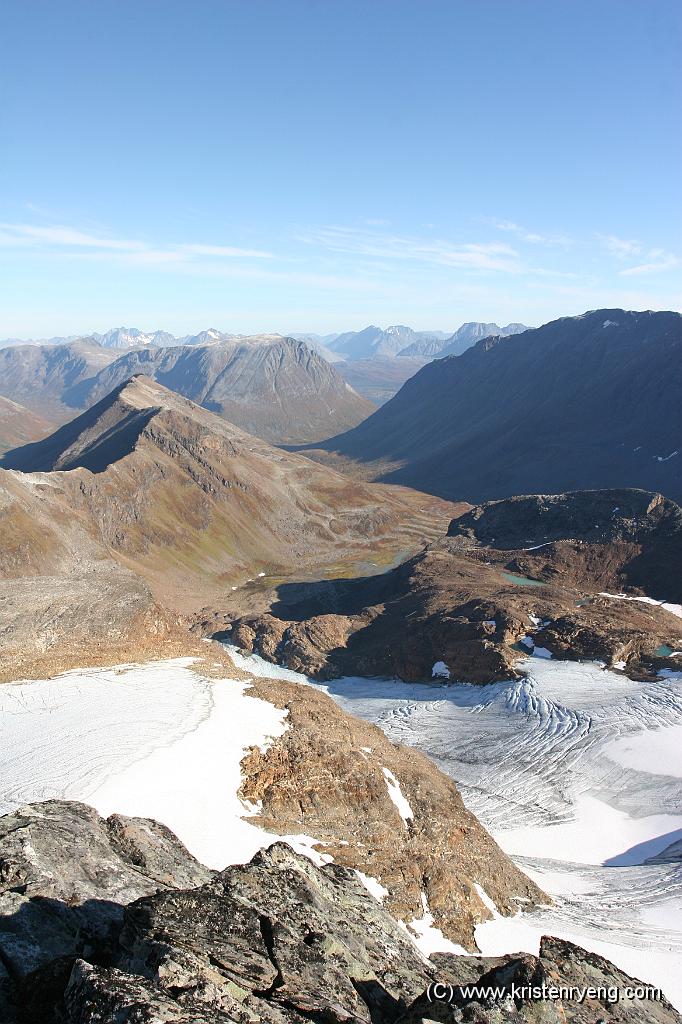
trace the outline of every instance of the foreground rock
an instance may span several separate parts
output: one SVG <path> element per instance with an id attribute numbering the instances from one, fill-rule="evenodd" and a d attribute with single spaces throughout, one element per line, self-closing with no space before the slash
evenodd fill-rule
<path id="1" fill-rule="evenodd" d="M 224 618 L 223 627 L 238 646 L 322 680 L 346 675 L 393 676 L 412 681 L 448 678 L 485 683 L 517 676 L 516 663 L 536 647 L 559 657 L 601 659 L 637 678 L 651 677 L 659 668 L 680 666 L 680 658 L 670 654 L 682 650 L 682 618 L 655 604 L 612 597 L 625 590 L 630 597 L 648 595 L 674 602 L 682 600 L 682 508 L 660 495 L 634 490 L 608 490 L 515 498 L 477 506 L 452 521 L 447 535 L 392 571 L 372 578 L 281 586 L 267 614 Z"/>
<path id="2" fill-rule="evenodd" d="M 653 1022 L 672 1024 L 681 1020 L 665 999 L 627 998 L 626 987 L 637 984 L 606 961 L 566 942 L 545 938 L 538 957 L 523 954 L 494 959 L 439 955 L 425 962 L 403 930 L 349 869 L 332 863 L 320 869 L 280 842 L 255 856 L 249 864 L 211 873 L 197 864 L 167 830 L 153 822 L 114 817 L 105 822 L 83 805 L 52 802 L 24 808 L 0 822 L 0 1018 L 4 1023 L 79 1024 L 221 1024 L 260 1021 L 299 1024 L 304 1021 L 415 1024 L 422 1020 L 497 1022 Z M 593 997 L 538 1002 L 511 988 L 531 984 L 605 987 Z M 466 993 L 460 986 L 477 982 L 492 988 L 487 993 Z M 608 1003 L 608 988 L 621 997 L 618 1003 Z"/>

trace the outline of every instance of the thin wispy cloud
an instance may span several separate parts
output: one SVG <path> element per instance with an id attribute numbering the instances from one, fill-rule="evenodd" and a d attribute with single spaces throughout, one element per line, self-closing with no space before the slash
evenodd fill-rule
<path id="1" fill-rule="evenodd" d="M 149 265 L 177 263 L 197 257 L 235 259 L 274 259 L 274 254 L 261 250 L 222 245 L 187 243 L 163 246 L 153 246 L 141 240 L 116 238 L 98 235 L 68 226 L 51 226 L 9 223 L 0 223 L 0 244 L 4 246 L 18 246 L 51 247 L 84 251 L 96 250 L 129 255 L 132 262 Z"/>
<path id="2" fill-rule="evenodd" d="M 298 241 L 342 254 L 387 260 L 407 261 L 463 269 L 517 273 L 522 269 L 519 255 L 513 247 L 505 243 L 495 242 L 455 244 L 441 239 L 430 240 L 389 233 L 337 226 L 325 226 L 299 231 L 295 237 Z"/>
<path id="3" fill-rule="evenodd" d="M 611 235 L 599 235 L 597 236 L 608 251 L 618 259 L 625 260 L 637 255 L 642 251 L 642 247 L 640 243 L 633 239 L 626 239 Z"/>
<path id="4" fill-rule="evenodd" d="M 648 248 L 641 242 L 635 239 L 627 239 L 612 235 L 598 235 L 602 244 L 618 261 L 623 262 L 629 261 L 636 257 L 641 257 L 642 261 L 632 266 L 625 267 L 618 272 L 620 276 L 633 276 L 658 273 L 674 269 L 679 266 L 680 260 L 676 255 L 661 248 Z"/>
<path id="5" fill-rule="evenodd" d="M 632 276 L 663 272 L 677 268 L 680 263 L 679 259 L 673 254 L 660 250 L 653 249 L 647 253 L 648 261 L 637 265 L 625 268 L 619 272 L 620 276 Z"/>
<path id="6" fill-rule="evenodd" d="M 535 245 L 558 246 L 565 246 L 573 244 L 573 239 L 564 234 L 546 234 L 531 230 L 510 220 L 502 219 L 490 219 L 486 222 L 491 224 L 499 230 L 510 233 L 514 235 L 521 240 Z"/>

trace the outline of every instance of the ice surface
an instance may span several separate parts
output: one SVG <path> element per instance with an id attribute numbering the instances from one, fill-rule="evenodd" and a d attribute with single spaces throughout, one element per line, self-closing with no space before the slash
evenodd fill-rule
<path id="1" fill-rule="evenodd" d="M 286 712 L 248 694 L 244 681 L 204 679 L 191 670 L 191 658 L 144 665 L 71 672 L 51 680 L 2 685 L 0 689 L 0 810 L 5 813 L 27 802 L 53 798 L 85 801 L 104 815 L 118 813 L 155 818 L 169 827 L 198 859 L 213 869 L 248 861 L 255 852 L 279 838 L 242 819 L 252 812 L 237 796 L 242 780 L 240 764 L 249 746 L 265 747 L 286 729 Z M 330 858 L 311 849 L 314 840 L 306 836 L 285 837 L 293 847 L 321 864 Z"/>
<path id="2" fill-rule="evenodd" d="M 537 953 L 541 934 L 557 934 L 605 956 L 636 977 L 660 986 L 677 1007 L 682 1007 L 682 979 L 679 972 L 682 933 L 669 925 L 676 913 L 682 922 L 682 874 L 675 865 L 643 865 L 643 860 L 673 843 L 682 823 L 682 786 L 672 769 L 680 760 L 668 760 L 666 730 L 682 726 L 682 673 L 669 673 L 652 682 L 636 682 L 599 664 L 529 658 L 520 664 L 528 678 L 486 686 L 409 684 L 393 681 L 346 679 L 327 683 L 323 687 L 347 710 L 378 724 L 391 740 L 419 748 L 456 780 L 466 803 L 510 855 L 554 899 L 554 906 L 509 918 L 497 917 L 476 927 L 476 941 L 487 956 L 522 949 Z"/>

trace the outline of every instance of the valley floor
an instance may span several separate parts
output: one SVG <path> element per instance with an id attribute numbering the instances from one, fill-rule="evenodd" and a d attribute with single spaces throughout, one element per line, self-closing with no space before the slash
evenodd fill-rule
<path id="1" fill-rule="evenodd" d="M 344 708 L 379 725 L 390 739 L 421 749 L 457 781 L 466 802 L 507 853 L 555 899 L 552 907 L 511 918 L 495 917 L 476 928 L 476 941 L 487 956 L 520 949 L 537 952 L 540 934 L 558 934 L 602 954 L 633 975 L 660 986 L 677 1007 L 682 1007 L 682 985 L 677 967 L 682 955 L 682 880 L 679 865 L 643 863 L 682 837 L 682 766 L 675 757 L 682 728 L 682 675 L 668 675 L 653 683 L 637 683 L 595 665 L 530 659 L 524 664 L 528 679 L 489 686 L 428 686 L 349 678 L 321 686 Z M 275 838 L 242 818 L 245 809 L 237 797 L 241 760 L 247 746 L 265 746 L 286 729 L 286 713 L 248 694 L 247 676 L 281 677 L 307 684 L 307 678 L 233 651 L 236 679 L 213 679 L 192 669 L 192 658 L 71 672 L 50 680 L 15 683 L 0 687 L 3 739 L 0 745 L 0 813 L 48 797 L 83 800 L 105 814 L 116 812 L 157 818 L 177 833 L 193 854 L 211 867 L 243 861 Z M 287 842 L 319 859 L 306 835 L 287 838 Z"/>

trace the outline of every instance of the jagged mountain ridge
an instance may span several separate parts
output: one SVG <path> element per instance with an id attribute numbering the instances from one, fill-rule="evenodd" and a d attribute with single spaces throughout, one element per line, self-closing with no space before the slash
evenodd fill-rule
<path id="1" fill-rule="evenodd" d="M 12 400 L 22 402 L 35 411 L 47 412 L 54 423 L 64 422 L 76 413 L 96 403 L 120 383 L 140 372 L 156 378 L 163 384 L 247 430 L 275 443 L 301 444 L 322 439 L 358 423 L 374 409 L 371 403 L 353 390 L 327 362 L 301 342 L 274 336 L 260 336 L 205 345 L 136 348 L 119 355 L 115 350 L 84 341 L 62 346 L 24 346 L 0 350 L 0 394 Z"/>
<path id="2" fill-rule="evenodd" d="M 118 629 L 117 616 L 130 604 L 132 614 L 159 619 L 158 607 L 190 615 L 208 603 L 222 604 L 232 588 L 263 573 L 319 572 L 323 563 L 391 559 L 404 548 L 414 550 L 424 538 L 421 523 L 443 522 L 451 506 L 437 501 L 425 507 L 425 496 L 379 485 L 355 485 L 345 476 L 300 456 L 278 450 L 148 378 L 138 377 L 119 386 L 102 401 L 46 439 L 18 450 L 4 460 L 9 469 L 0 470 L 0 508 L 3 528 L 0 573 L 8 583 L 4 624 L 19 655 L 23 646 L 48 648 L 66 642 L 61 625 L 80 637 Z M 118 590 L 108 598 L 112 608 L 107 625 L 106 590 L 100 580 L 108 573 Z M 62 591 L 65 604 L 61 616 L 55 616 Z M 127 587 L 134 600 L 121 599 L 120 589 Z"/>
<path id="3" fill-rule="evenodd" d="M 556 321 L 511 337 L 486 338 L 462 354 L 425 365 L 390 401 L 356 429 L 322 444 L 323 449 L 374 466 L 374 478 L 401 483 L 444 496 L 475 502 L 525 493 L 555 493 L 593 487 L 641 487 L 682 499 L 682 402 L 682 316 L 674 312 L 636 312 L 606 309 Z"/>
<path id="4" fill-rule="evenodd" d="M 522 332 L 529 329 L 522 324 L 512 322 L 505 327 L 501 327 L 494 323 L 469 322 L 464 324 L 450 336 L 415 341 L 399 353 L 400 357 L 417 356 L 423 356 L 429 358 L 439 358 L 449 355 L 458 355 L 481 339 L 492 336 L 508 337 Z"/>

